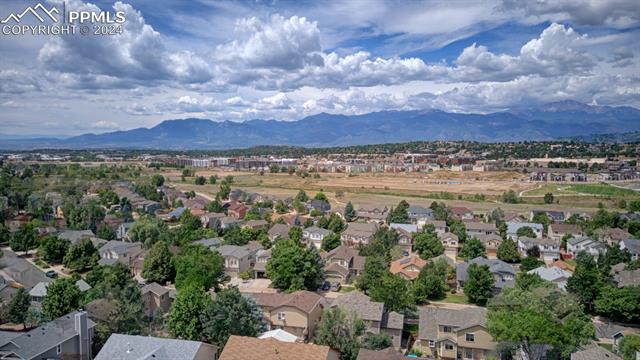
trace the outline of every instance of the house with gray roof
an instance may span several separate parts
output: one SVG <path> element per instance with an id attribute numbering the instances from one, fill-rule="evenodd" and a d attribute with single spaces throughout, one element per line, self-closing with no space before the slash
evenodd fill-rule
<path id="1" fill-rule="evenodd" d="M 91 352 L 95 323 L 89 319 L 85 311 L 75 311 L 44 324 L 24 333 L 16 333 L 16 337 L 0 337 L 0 359 L 18 359 L 23 360 L 34 359 L 70 359 L 87 360 L 91 359 Z"/>
<path id="2" fill-rule="evenodd" d="M 620 342 L 625 336 L 632 335 L 636 335 L 640 334 L 640 328 L 626 326 L 607 321 L 594 320 L 593 324 L 595 328 L 595 336 L 598 342 L 598 343 L 611 344 L 615 352 L 620 344 Z"/>
<path id="3" fill-rule="evenodd" d="M 266 265 L 271 256 L 271 249 L 261 249 L 256 252 L 255 259 L 254 270 L 254 274 L 255 278 L 262 278 L 266 277 Z"/>
<path id="4" fill-rule="evenodd" d="M 39 283 L 44 282 L 50 282 L 53 280 L 48 278 L 43 271 L 28 261 L 18 256 L 12 251 L 8 249 L 3 250 L 4 255 L 0 259 L 0 299 L 4 300 L 7 305 L 19 287 L 23 287 L 27 290 L 30 290 Z"/>
<path id="5" fill-rule="evenodd" d="M 201 239 L 193 242 L 193 244 L 196 244 L 204 246 L 210 249 L 211 250 L 213 250 L 221 246 L 222 242 L 223 241 L 219 238 L 210 238 L 206 239 Z"/>
<path id="6" fill-rule="evenodd" d="M 620 240 L 619 246 L 621 250 L 627 250 L 631 253 L 631 257 L 633 261 L 640 259 L 640 239 L 630 238 L 629 238 L 621 241 Z"/>
<path id="7" fill-rule="evenodd" d="M 572 353 L 570 357 L 571 360 L 622 360 L 622 357 L 621 357 L 602 347 L 595 344 L 590 344 Z"/>
<path id="8" fill-rule="evenodd" d="M 153 319 L 158 312 L 162 314 L 167 314 L 170 308 L 171 302 L 172 300 L 169 295 L 169 289 L 164 287 L 157 283 L 153 282 L 144 286 L 141 291 L 144 304 L 145 314 L 149 319 Z"/>
<path id="9" fill-rule="evenodd" d="M 255 254 L 263 247 L 257 246 L 255 242 L 243 246 L 231 245 L 223 245 L 216 249 L 215 249 L 225 260 L 225 273 L 234 279 L 242 273 L 250 269 L 250 267 L 254 265 Z"/>
<path id="10" fill-rule="evenodd" d="M 412 205 L 407 208 L 407 213 L 408 217 L 411 221 L 415 223 L 420 220 L 433 220 L 433 211 L 429 208 L 418 205 Z"/>
<path id="11" fill-rule="evenodd" d="M 518 250 L 522 256 L 527 256 L 527 251 L 537 247 L 540 253 L 540 259 L 548 263 L 555 261 L 560 259 L 560 241 L 555 239 L 547 238 L 538 238 L 522 237 L 518 237 L 517 242 Z"/>
<path id="12" fill-rule="evenodd" d="M 466 233 L 469 238 L 480 236 L 484 236 L 493 235 L 497 234 L 497 229 L 494 223 L 487 223 L 475 221 L 469 221 L 464 223 L 465 225 Z"/>
<path id="13" fill-rule="evenodd" d="M 79 243 L 82 239 L 87 238 L 91 239 L 96 237 L 92 230 L 65 230 L 64 231 L 60 231 L 57 235 L 59 238 L 68 240 L 73 245 Z"/>
<path id="14" fill-rule="evenodd" d="M 467 262 L 461 263 L 456 266 L 456 278 L 459 290 L 463 289 L 465 283 L 468 279 L 468 269 L 470 265 L 475 264 L 488 266 L 494 280 L 494 292 L 498 293 L 503 288 L 507 287 L 512 288 L 515 284 L 516 269 L 512 266 L 503 261 L 496 259 L 489 259 L 478 257 Z"/>
<path id="15" fill-rule="evenodd" d="M 128 233 L 135 223 L 136 222 L 126 222 L 119 225 L 116 231 L 116 235 L 118 240 L 128 240 L 129 238 Z"/>
<path id="16" fill-rule="evenodd" d="M 112 334 L 102 348 L 95 358 L 95 360 L 139 360 L 143 359 L 164 360 L 173 360 L 177 359 L 186 360 L 215 360 L 217 357 L 217 347 L 213 345 L 197 341 L 193 341 L 145 336 L 118 334 Z"/>
<path id="17" fill-rule="evenodd" d="M 47 287 L 53 282 L 40 282 L 29 291 L 29 295 L 31 296 L 31 304 L 34 306 L 39 307 L 44 299 L 47 293 Z M 84 293 L 92 288 L 85 280 L 79 278 L 75 283 L 79 290 Z"/>
<path id="18" fill-rule="evenodd" d="M 524 222 L 507 222 L 507 236 L 513 238 L 511 239 L 515 239 L 518 237 L 517 233 L 521 228 L 528 227 L 532 229 L 536 236 L 536 238 L 543 238 L 544 225 L 538 223 Z"/>
<path id="19" fill-rule="evenodd" d="M 542 279 L 556 284 L 559 289 L 565 290 L 567 282 L 570 276 L 571 278 L 571 273 L 557 267 L 548 267 L 542 266 L 531 270 L 527 272 L 530 274 L 537 274 Z"/>
<path id="20" fill-rule="evenodd" d="M 568 253 L 575 257 L 580 251 L 585 251 L 597 258 L 600 254 L 606 251 L 606 247 L 604 243 L 597 241 L 590 237 L 582 237 L 572 238 L 568 239 L 566 247 Z"/>
<path id="21" fill-rule="evenodd" d="M 495 354 L 497 344 L 493 340 L 486 327 L 486 318 L 487 312 L 486 308 L 476 307 L 469 307 L 454 309 L 431 306 L 424 306 L 419 309 L 419 323 L 418 340 L 414 346 L 420 349 L 423 355 L 449 359 L 485 359 Z"/>
<path id="22" fill-rule="evenodd" d="M 269 229 L 268 234 L 270 241 L 274 241 L 278 238 L 286 239 L 288 236 L 289 230 L 292 228 L 289 225 L 276 223 Z"/>
<path id="23" fill-rule="evenodd" d="M 343 244 L 351 246 L 360 245 L 366 245 L 370 243 L 378 229 L 378 225 L 375 223 L 347 223 L 347 227 L 341 235 L 341 240 Z"/>
<path id="24" fill-rule="evenodd" d="M 322 242 L 324 238 L 334 233 L 330 230 L 324 229 L 316 226 L 312 226 L 307 228 L 303 229 L 303 234 L 302 232 L 303 239 L 307 241 L 307 243 L 312 244 L 318 249 L 320 250 Z"/>
<path id="25" fill-rule="evenodd" d="M 103 245 L 98 251 L 100 258 L 98 262 L 101 265 L 113 265 L 116 263 L 121 263 L 130 268 L 133 264 L 136 257 L 143 251 L 141 242 L 127 242 L 112 240 Z"/>

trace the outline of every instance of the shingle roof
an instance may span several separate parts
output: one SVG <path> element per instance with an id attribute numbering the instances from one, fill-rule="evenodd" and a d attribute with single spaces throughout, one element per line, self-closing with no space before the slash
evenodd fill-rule
<path id="1" fill-rule="evenodd" d="M 406 360 L 407 358 L 393 348 L 389 347 L 389 348 L 376 351 L 363 348 L 360 349 L 356 360 Z"/>
<path id="2" fill-rule="evenodd" d="M 615 354 L 599 346 L 595 345 L 586 349 L 577 351 L 571 354 L 571 360 L 622 360 L 622 358 Z"/>
<path id="3" fill-rule="evenodd" d="M 420 271 L 410 271 L 405 269 L 412 265 L 420 269 L 421 269 L 428 263 L 417 255 L 412 255 L 410 256 L 401 258 L 390 263 L 390 273 L 395 274 L 401 273 L 411 279 L 415 279 L 418 275 Z"/>
<path id="4" fill-rule="evenodd" d="M 468 278 L 468 267 L 472 264 L 486 265 L 489 266 L 489 270 L 492 274 L 497 273 L 505 273 L 513 275 L 515 279 L 516 270 L 512 266 L 508 264 L 503 261 L 496 259 L 488 259 L 479 257 L 466 262 L 456 265 L 456 277 L 458 281 L 466 281 Z M 506 282 L 500 283 L 496 282 L 494 286 L 498 288 L 507 287 L 513 287 L 515 283 L 515 280 L 505 281 Z"/>
<path id="5" fill-rule="evenodd" d="M 151 292 L 156 295 L 161 296 L 169 292 L 170 291 L 166 288 L 155 282 L 153 282 L 146 285 L 142 288 L 142 294 L 144 294 L 148 292 Z"/>
<path id="6" fill-rule="evenodd" d="M 145 359 L 164 360 L 185 359 L 183 360 L 195 359 L 202 347 L 209 348 L 212 355 L 216 353 L 216 347 L 202 342 L 144 336 L 117 334 L 112 334 L 102 348 L 94 360 L 138 360 Z"/>
<path id="7" fill-rule="evenodd" d="M 109 241 L 100 248 L 99 251 L 101 253 L 109 251 L 112 251 L 118 254 L 124 253 L 129 249 L 135 247 L 140 247 L 142 243 L 136 242 L 128 242 L 112 240 L 113 241 Z"/>
<path id="8" fill-rule="evenodd" d="M 640 284 L 640 268 L 635 270 L 625 270 L 621 271 L 614 275 L 614 281 L 617 283 L 618 287 L 622 287 L 639 286 Z"/>
<path id="9" fill-rule="evenodd" d="M 290 229 L 290 226 L 285 224 L 274 224 L 268 232 L 269 237 L 274 237 L 278 236 L 283 237 L 288 237 L 288 233 Z"/>
<path id="10" fill-rule="evenodd" d="M 555 223 L 550 225 L 549 226 L 551 231 L 555 232 L 556 233 L 564 233 L 579 234 L 583 233 L 581 227 L 575 224 L 569 224 Z"/>
<path id="11" fill-rule="evenodd" d="M 372 301 L 368 296 L 356 291 L 354 291 L 338 297 L 333 300 L 331 307 L 339 307 L 348 311 L 351 311 L 357 314 L 362 320 L 377 321 L 382 321 L 384 307 L 383 303 Z"/>
<path id="12" fill-rule="evenodd" d="M 476 325 L 486 326 L 486 316 L 487 312 L 486 308 L 472 307 L 457 309 L 440 308 L 431 306 L 420 307 L 419 322 L 419 338 L 435 340 L 437 337 L 437 331 L 438 325 L 446 325 L 451 326 L 457 329 L 465 328 Z"/>
<path id="13" fill-rule="evenodd" d="M 359 236 L 371 236 L 375 234 L 378 228 L 376 224 L 372 223 L 348 223 L 347 228 L 343 232 L 344 235 Z"/>
<path id="14" fill-rule="evenodd" d="M 215 249 L 221 256 L 226 257 L 243 258 L 249 255 L 250 251 L 245 246 L 229 245 L 223 245 L 216 249 Z"/>
<path id="15" fill-rule="evenodd" d="M 525 227 L 529 227 L 534 230 L 543 231 L 544 228 L 542 224 L 534 223 L 533 223 L 508 222 L 510 223 L 507 223 L 507 233 L 511 234 L 515 234 L 521 228 Z"/>
<path id="16" fill-rule="evenodd" d="M 221 355 L 219 360 L 281 360 L 286 359 L 325 360 L 330 358 L 331 353 L 337 358 L 334 351 L 327 346 L 323 346 L 311 344 L 295 343 L 282 342 L 274 339 L 260 339 L 249 337 L 245 337 L 232 335 L 227 342 Z"/>
<path id="17" fill-rule="evenodd" d="M 257 305 L 262 307 L 273 308 L 284 306 L 289 306 L 294 307 L 307 313 L 310 313 L 314 308 L 320 304 L 323 299 L 323 297 L 315 293 L 307 291 L 297 291 L 292 293 L 260 293 L 253 295 Z"/>
<path id="18" fill-rule="evenodd" d="M 393 311 L 391 312 L 384 312 L 381 327 L 391 329 L 403 329 L 404 323 L 404 315 Z"/>
<path id="19" fill-rule="evenodd" d="M 408 232 L 409 234 L 412 233 L 418 232 L 418 228 L 417 225 L 413 224 L 407 224 L 391 223 L 389 227 L 393 229 L 400 230 L 402 230 Z"/>
<path id="20" fill-rule="evenodd" d="M 353 258 L 358 255 L 358 251 L 350 247 L 344 245 L 340 245 L 327 253 L 323 255 L 325 259 L 333 259 L 331 258 L 343 259 L 349 262 Z"/>

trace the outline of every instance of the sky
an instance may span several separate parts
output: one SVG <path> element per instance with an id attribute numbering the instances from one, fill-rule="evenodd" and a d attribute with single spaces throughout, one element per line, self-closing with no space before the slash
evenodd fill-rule
<path id="1" fill-rule="evenodd" d="M 297 120 L 316 113 L 359 114 L 387 110 L 421 110 L 436 109 L 453 112 L 486 113 L 514 108 L 539 106 L 554 101 L 573 100 L 596 105 L 640 107 L 640 2 L 636 0 L 583 0 L 389 1 L 375 0 L 303 1 L 221 1 L 189 0 L 93 1 L 69 0 L 64 3 L 65 10 L 124 12 L 125 18 L 120 35 L 0 35 L 0 136 L 64 136 L 151 127 L 166 119 L 205 118 L 220 121 L 244 121 L 252 119 Z M 38 3 L 19 0 L 1 0 L 0 19 Z M 44 0 L 45 7 L 62 6 L 62 0 Z M 22 24 L 36 24 L 36 19 L 24 17 Z"/>

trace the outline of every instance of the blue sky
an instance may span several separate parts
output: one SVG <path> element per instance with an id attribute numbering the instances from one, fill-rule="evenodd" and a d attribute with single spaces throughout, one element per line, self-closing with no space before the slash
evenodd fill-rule
<path id="1" fill-rule="evenodd" d="M 66 0 L 67 9 L 126 13 L 123 34 L 114 36 L 0 35 L 0 135 L 35 135 L 60 136 L 152 126 L 166 119 L 199 117 L 220 121 L 243 121 L 259 118 L 291 121 L 322 112 L 356 114 L 385 110 L 437 109 L 456 112 L 489 112 L 570 99 L 591 104 L 640 107 L 639 61 L 640 3 L 633 0 L 583 0 L 523 1 L 514 0 L 462 1 L 244 1 L 96 1 Z M 21 10 L 35 1 L 7 0 L 0 2 L 0 18 Z M 63 0 L 47 0 L 46 6 L 60 6 Z"/>

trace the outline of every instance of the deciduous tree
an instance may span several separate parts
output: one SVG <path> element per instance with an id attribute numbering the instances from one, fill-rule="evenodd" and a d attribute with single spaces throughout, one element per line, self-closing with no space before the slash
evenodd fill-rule
<path id="1" fill-rule="evenodd" d="M 201 316 L 206 310 L 211 303 L 211 297 L 206 293 L 202 287 L 194 283 L 192 283 L 179 290 L 176 299 L 173 303 L 168 317 L 167 324 L 168 330 L 171 336 L 187 340 L 201 340 L 204 328 Z"/>
<path id="2" fill-rule="evenodd" d="M 42 303 L 42 312 L 50 321 L 79 308 L 83 296 L 80 290 L 76 285 L 74 280 L 70 278 L 58 278 L 47 286 L 47 293 Z"/>
<path id="3" fill-rule="evenodd" d="M 306 248 L 298 241 L 291 239 L 285 239 L 277 242 L 272 250 L 271 258 L 267 262 L 266 269 L 267 275 L 271 280 L 274 287 L 281 290 L 292 291 L 307 289 L 308 290 L 314 290 L 321 285 L 324 277 L 323 262 L 317 251 L 314 247 Z"/>
<path id="4" fill-rule="evenodd" d="M 494 281 L 487 265 L 470 264 L 468 268 L 468 279 L 464 284 L 464 292 L 470 302 L 475 304 L 484 305 L 493 295 Z"/>
<path id="5" fill-rule="evenodd" d="M 358 355 L 360 345 L 359 338 L 363 335 L 366 328 L 364 322 L 352 313 L 348 313 L 338 307 L 334 307 L 324 311 L 321 319 L 315 331 L 314 343 L 320 345 L 325 345 L 340 352 L 340 360 L 355 360 Z"/>
<path id="6" fill-rule="evenodd" d="M 163 285 L 169 281 L 173 281 L 175 277 L 175 268 L 172 262 L 172 257 L 167 245 L 164 241 L 159 241 L 154 245 L 145 258 L 143 263 L 142 276 L 147 282 L 156 282 Z"/>

